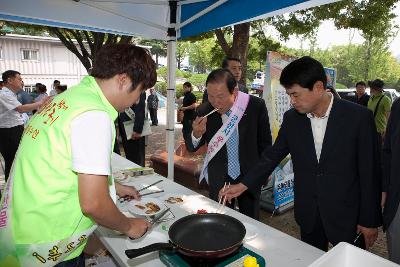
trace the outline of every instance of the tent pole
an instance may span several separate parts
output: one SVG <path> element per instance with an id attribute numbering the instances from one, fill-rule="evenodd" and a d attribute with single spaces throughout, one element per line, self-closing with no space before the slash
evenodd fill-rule
<path id="1" fill-rule="evenodd" d="M 177 1 L 169 1 L 170 11 L 170 26 L 168 29 L 167 62 L 168 70 L 167 81 L 168 85 L 167 92 L 167 113 L 166 142 L 168 157 L 168 179 L 174 180 L 174 153 L 175 141 L 174 137 L 175 127 L 175 102 L 176 94 L 175 90 L 176 84 L 176 29 L 175 31 L 177 12 Z"/>
<path id="2" fill-rule="evenodd" d="M 174 138 L 175 124 L 175 100 L 176 96 L 175 92 L 176 74 L 175 76 L 176 70 L 176 41 L 175 36 L 172 40 L 168 40 L 167 54 L 168 78 L 167 103 L 167 125 L 166 129 L 167 133 L 167 143 L 166 141 L 168 156 L 168 179 L 174 180 L 174 150 L 175 142 Z"/>

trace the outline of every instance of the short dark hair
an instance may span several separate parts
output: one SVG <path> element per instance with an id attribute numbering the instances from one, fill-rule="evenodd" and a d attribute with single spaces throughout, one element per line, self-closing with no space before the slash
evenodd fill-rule
<path id="1" fill-rule="evenodd" d="M 230 93 L 232 94 L 237 84 L 237 82 L 232 74 L 229 70 L 225 69 L 216 69 L 211 72 L 208 76 L 206 82 L 206 86 L 210 83 L 225 83 Z"/>
<path id="2" fill-rule="evenodd" d="M 40 84 L 39 83 L 38 90 L 40 93 L 45 93 L 47 90 L 46 86 L 44 84 Z"/>
<path id="3" fill-rule="evenodd" d="M 304 88 L 307 88 L 311 91 L 314 85 L 317 81 L 321 81 L 323 83 L 324 89 L 326 89 L 327 83 L 327 77 L 324 68 L 320 62 L 308 56 L 301 57 L 302 58 L 295 60 L 286 66 L 282 71 L 280 78 L 280 82 L 283 87 L 289 88 L 295 84 L 297 84 Z"/>
<path id="4" fill-rule="evenodd" d="M 53 86 L 55 84 L 60 84 L 60 81 L 58 80 L 54 80 L 53 82 Z"/>
<path id="5" fill-rule="evenodd" d="M 3 71 L 2 78 L 3 82 L 6 83 L 9 78 L 13 78 L 17 75 L 20 75 L 21 73 L 17 71 L 13 70 L 8 70 L 4 72 Z"/>
<path id="6" fill-rule="evenodd" d="M 356 87 L 360 85 L 361 86 L 362 86 L 366 87 L 366 83 L 364 81 L 360 81 L 356 83 Z"/>
<path id="7" fill-rule="evenodd" d="M 372 81 L 368 81 L 368 84 L 371 89 L 383 90 L 384 84 L 384 82 L 380 79 L 376 79 Z"/>
<path id="8" fill-rule="evenodd" d="M 186 82 L 182 84 L 184 85 L 183 86 L 189 87 L 192 88 L 192 84 L 190 82 Z"/>
<path id="9" fill-rule="evenodd" d="M 101 79 L 109 79 L 118 74 L 127 74 L 132 82 L 132 90 L 133 90 L 140 85 L 142 86 L 141 90 L 143 91 L 155 85 L 157 78 L 155 63 L 150 54 L 146 49 L 130 44 L 114 44 L 110 45 L 106 45 L 99 50 L 94 60 L 91 72 L 91 76 Z"/>
<path id="10" fill-rule="evenodd" d="M 223 61 L 221 67 L 225 69 L 228 68 L 229 62 L 230 61 L 236 61 L 240 63 L 241 63 L 240 59 L 233 57 L 226 57 Z"/>

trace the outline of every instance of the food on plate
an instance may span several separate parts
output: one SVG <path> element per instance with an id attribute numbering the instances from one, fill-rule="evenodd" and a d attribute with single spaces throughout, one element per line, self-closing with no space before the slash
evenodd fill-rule
<path id="1" fill-rule="evenodd" d="M 144 212 L 147 214 L 149 214 L 154 213 L 160 211 L 160 207 L 154 203 L 152 202 L 148 202 L 150 203 L 146 203 L 145 206 L 149 209 Z"/>
<path id="2" fill-rule="evenodd" d="M 167 201 L 165 202 L 172 204 L 179 203 L 183 202 L 183 199 L 180 197 L 170 197 L 164 201 Z"/>
<path id="3" fill-rule="evenodd" d="M 141 205 L 137 204 L 135 206 L 138 208 L 143 210 L 147 208 Z"/>
<path id="4" fill-rule="evenodd" d="M 197 214 L 207 214 L 208 213 L 207 210 L 203 209 L 199 209 L 198 211 L 197 209 Z"/>

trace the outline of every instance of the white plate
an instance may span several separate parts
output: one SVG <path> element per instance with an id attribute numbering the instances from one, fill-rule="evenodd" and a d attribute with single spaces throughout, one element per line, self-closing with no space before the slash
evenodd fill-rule
<path id="1" fill-rule="evenodd" d="M 156 198 L 150 198 L 142 197 L 140 201 L 136 200 L 131 200 L 126 206 L 129 212 L 136 215 L 145 216 L 152 216 L 156 215 L 164 210 L 165 208 L 164 202 Z M 134 205 L 140 205 L 146 207 L 144 206 L 148 203 L 153 203 L 160 207 L 159 211 L 147 214 L 146 211 L 149 210 L 147 207 L 145 209 L 141 209 Z"/>
<path id="2" fill-rule="evenodd" d="M 246 234 L 244 238 L 244 241 L 246 241 L 250 240 L 254 238 L 258 235 L 257 227 L 249 223 L 243 222 L 244 227 L 245 225 L 246 230 Z"/>
<path id="3" fill-rule="evenodd" d="M 155 243 L 162 242 L 168 242 L 169 238 L 168 237 L 168 232 L 161 232 L 153 229 L 148 233 L 146 233 L 142 238 L 131 240 L 133 239 L 127 238 L 126 239 L 126 243 L 127 249 L 134 249 L 141 248 L 148 245 Z"/>

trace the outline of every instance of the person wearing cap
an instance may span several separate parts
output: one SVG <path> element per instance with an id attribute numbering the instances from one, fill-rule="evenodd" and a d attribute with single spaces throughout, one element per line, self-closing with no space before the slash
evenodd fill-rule
<path id="1" fill-rule="evenodd" d="M 378 136 L 379 140 L 379 144 L 381 144 L 384 136 L 391 107 L 391 102 L 390 98 L 383 93 L 384 82 L 379 79 L 367 82 L 370 87 L 371 96 L 368 102 L 368 108 L 373 112 L 374 116 L 375 123 L 377 131 L 379 134 Z"/>

